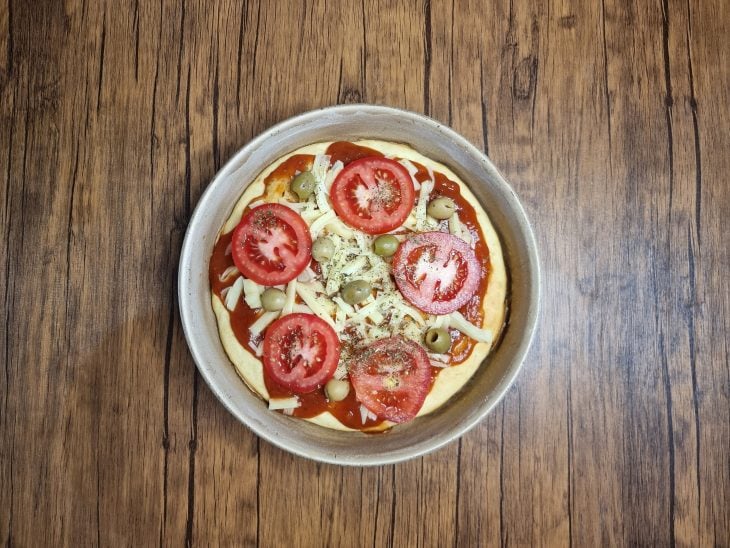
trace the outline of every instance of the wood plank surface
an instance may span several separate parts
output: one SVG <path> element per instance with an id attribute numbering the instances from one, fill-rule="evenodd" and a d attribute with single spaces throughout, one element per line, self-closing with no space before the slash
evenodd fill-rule
<path id="1" fill-rule="evenodd" d="M 4 1 L 0 5 L 0 324 L 0 541 L 5 546 L 182 545 L 251 546 L 730 546 L 730 228 L 730 4 L 724 0 L 679 0 L 566 2 L 553 0 L 351 1 Z M 535 226 L 545 278 L 540 327 L 522 373 L 501 404 L 473 432 L 433 454 L 398 465 L 360 469 L 319 464 L 294 457 L 260 440 L 226 412 L 198 375 L 184 339 L 177 310 L 176 277 L 180 246 L 193 207 L 219 166 L 248 140 L 279 120 L 319 106 L 360 102 L 384 104 L 422 112 L 450 125 L 486 152 L 512 183 Z"/>

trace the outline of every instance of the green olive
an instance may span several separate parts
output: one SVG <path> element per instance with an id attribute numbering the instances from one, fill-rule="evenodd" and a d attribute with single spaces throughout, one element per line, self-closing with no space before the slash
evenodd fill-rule
<path id="1" fill-rule="evenodd" d="M 325 393 L 328 400 L 337 402 L 345 399 L 350 391 L 350 384 L 344 380 L 338 380 L 333 378 L 325 384 Z"/>
<path id="2" fill-rule="evenodd" d="M 268 311 L 277 311 L 282 309 L 286 301 L 286 294 L 281 290 L 274 288 L 267 288 L 261 296 L 261 300 L 263 308 Z"/>
<path id="3" fill-rule="evenodd" d="M 427 211 L 428 215 L 436 219 L 441 220 L 449 219 L 456 211 L 456 203 L 450 198 L 442 196 L 434 199 L 428 204 Z"/>
<path id="4" fill-rule="evenodd" d="M 332 257 L 334 253 L 334 245 L 331 239 L 324 237 L 318 237 L 313 243 L 311 253 L 313 258 L 320 263 L 329 261 Z"/>
<path id="5" fill-rule="evenodd" d="M 360 303 L 366 299 L 371 293 L 371 285 L 367 282 L 363 280 L 353 280 L 344 286 L 341 290 L 342 299 L 348 304 L 353 305 Z"/>
<path id="6" fill-rule="evenodd" d="M 316 184 L 315 179 L 311 172 L 302 172 L 295 176 L 291 183 L 291 191 L 297 195 L 300 201 L 306 201 L 313 192 Z"/>
<path id="7" fill-rule="evenodd" d="M 399 245 L 399 241 L 394 235 L 381 235 L 376 238 L 373 243 L 373 249 L 376 254 L 380 256 L 387 257 L 392 256 L 396 251 Z"/>
<path id="8" fill-rule="evenodd" d="M 446 353 L 450 349 L 451 343 L 450 334 L 446 330 L 439 328 L 430 328 L 425 335 L 425 342 L 430 350 L 436 353 Z"/>

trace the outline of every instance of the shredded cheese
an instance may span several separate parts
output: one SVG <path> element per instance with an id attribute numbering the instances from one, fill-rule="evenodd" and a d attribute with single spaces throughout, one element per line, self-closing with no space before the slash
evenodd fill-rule
<path id="1" fill-rule="evenodd" d="M 433 328 L 439 328 L 448 329 L 450 317 L 447 313 L 446 315 L 439 315 L 431 316 L 431 320 L 430 323 Z"/>
<path id="2" fill-rule="evenodd" d="M 219 279 L 222 283 L 223 282 L 231 276 L 239 273 L 239 272 L 238 268 L 234 265 L 227 267 L 226 269 L 223 273 L 219 275 Z"/>
<path id="3" fill-rule="evenodd" d="M 328 193 L 329 192 L 334 181 L 337 176 L 344 166 L 342 162 L 338 160 L 333 164 L 331 168 L 327 173 L 324 182 L 325 187 Z"/>
<path id="4" fill-rule="evenodd" d="M 278 198 L 278 203 L 296 211 L 299 212 L 307 207 L 308 204 L 305 202 L 291 202 L 282 197 Z"/>
<path id="5" fill-rule="evenodd" d="M 316 279 L 317 274 L 312 270 L 310 266 L 307 266 L 297 278 L 299 282 L 307 283 L 311 282 Z"/>
<path id="6" fill-rule="evenodd" d="M 310 225 L 318 218 L 322 216 L 321 212 L 314 203 L 308 203 L 308 207 L 300 212 L 300 216 L 304 219 L 307 224 Z"/>
<path id="7" fill-rule="evenodd" d="M 434 173 L 431 167 L 430 166 L 426 166 L 429 177 L 431 182 L 435 184 L 435 178 Z"/>
<path id="8" fill-rule="evenodd" d="M 297 286 L 297 280 L 295 279 L 290 281 L 287 285 L 286 292 L 286 298 L 284 306 L 281 311 L 282 316 L 290 314 L 293 312 L 293 307 L 295 303 L 296 292 Z"/>
<path id="9" fill-rule="evenodd" d="M 301 403 L 297 396 L 293 396 L 286 398 L 270 398 L 268 408 L 271 410 L 277 410 L 294 409 L 300 407 Z"/>
<path id="10" fill-rule="evenodd" d="M 316 154 L 313 164 L 311 168 L 311 172 L 315 179 L 319 183 L 324 183 L 329 167 L 330 157 L 325 154 Z"/>
<path id="11" fill-rule="evenodd" d="M 398 161 L 406 168 L 410 175 L 415 190 L 419 190 L 421 186 L 420 182 L 416 179 L 416 175 L 419 169 L 410 161 L 406 159 L 402 159 Z"/>
<path id="12" fill-rule="evenodd" d="M 465 335 L 479 342 L 491 344 L 493 340 L 493 333 L 489 330 L 480 328 L 470 323 L 462 314 L 457 311 L 450 314 L 450 326 L 460 331 Z"/>
<path id="13" fill-rule="evenodd" d="M 276 319 L 279 315 L 279 311 L 266 311 L 260 315 L 257 320 L 248 328 L 252 335 L 257 336 L 261 334 L 266 327 Z"/>
<path id="14" fill-rule="evenodd" d="M 421 312 L 407 304 L 401 299 L 392 299 L 391 305 L 398 310 L 403 314 L 412 318 L 416 322 L 421 325 L 425 325 L 425 321 Z"/>
<path id="15" fill-rule="evenodd" d="M 346 318 L 346 313 L 339 307 L 336 309 L 335 320 L 336 329 L 338 332 L 343 330 L 345 326 Z"/>
<path id="16" fill-rule="evenodd" d="M 313 239 L 318 236 L 319 232 L 323 230 L 325 226 L 336 218 L 336 214 L 334 210 L 331 209 L 325 213 L 312 222 L 310 226 L 310 232 Z"/>
<path id="17" fill-rule="evenodd" d="M 375 324 L 381 323 L 384 319 L 378 308 L 382 301 L 374 300 L 374 301 L 361 308 L 352 318 L 353 321 L 361 321 L 367 317 L 371 319 Z"/>
<path id="18" fill-rule="evenodd" d="M 324 320 L 334 328 L 337 327 L 331 316 L 330 311 L 325 303 L 332 304 L 327 300 L 318 298 L 316 292 L 312 289 L 304 284 L 299 284 L 297 287 L 297 292 L 302 299 L 311 310 L 316 315 Z"/>
<path id="19" fill-rule="evenodd" d="M 244 284 L 244 278 L 241 276 L 239 276 L 234 283 L 230 288 L 225 297 L 225 306 L 229 311 L 233 311 L 235 308 L 239 299 L 240 299 L 243 290 Z"/>
<path id="20" fill-rule="evenodd" d="M 351 262 L 344 266 L 341 270 L 342 274 L 346 275 L 350 275 L 355 273 L 359 271 L 369 263 L 364 255 L 360 255 Z"/>
<path id="21" fill-rule="evenodd" d="M 248 204 L 248 208 L 252 209 L 261 205 L 263 205 L 268 202 L 262 199 L 261 200 L 257 200 L 252 202 Z"/>
<path id="22" fill-rule="evenodd" d="M 252 280 L 248 279 L 244 279 L 243 282 L 244 300 L 249 307 L 253 309 L 261 308 L 262 305 L 260 297 L 264 290 L 264 288 Z"/>
<path id="23" fill-rule="evenodd" d="M 363 405 L 361 404 L 359 409 L 361 418 L 361 424 L 365 424 L 366 420 L 369 419 L 373 420 L 377 420 L 377 416 L 369 410 Z"/>
<path id="24" fill-rule="evenodd" d="M 461 238 L 469 244 L 473 243 L 472 242 L 472 239 L 471 234 L 468 228 L 464 225 L 462 225 L 461 236 Z"/>
<path id="25" fill-rule="evenodd" d="M 346 239 L 353 238 L 354 234 L 353 230 L 346 226 L 342 221 L 337 218 L 332 222 L 326 225 L 326 230 L 339 236 Z"/>
<path id="26" fill-rule="evenodd" d="M 418 173 L 418 169 L 410 160 L 406 159 L 402 159 L 398 161 L 406 168 L 406 169 L 413 178 Z"/>
<path id="27" fill-rule="evenodd" d="M 345 302 L 343 299 L 338 296 L 333 296 L 332 301 L 337 305 L 338 309 L 342 310 L 345 315 L 350 317 L 355 315 L 356 313 L 355 309 L 350 304 Z"/>
<path id="28" fill-rule="evenodd" d="M 255 346 L 254 349 L 255 355 L 258 357 L 262 357 L 263 355 L 263 340 L 262 342 Z"/>
<path id="29" fill-rule="evenodd" d="M 304 313 L 311 314 L 313 313 L 311 309 L 311 308 L 304 304 L 300 304 L 298 303 L 293 306 L 293 312 L 296 313 Z"/>
<path id="30" fill-rule="evenodd" d="M 323 213 L 332 210 L 328 200 L 328 190 L 325 183 L 328 167 L 329 169 L 329 156 L 321 154 L 317 154 L 315 158 L 311 171 L 314 177 L 316 182 L 314 194 L 315 194 L 315 199 L 318 207 Z"/>
<path id="31" fill-rule="evenodd" d="M 415 209 L 413 213 L 415 222 L 416 230 L 423 232 L 435 229 L 438 225 L 433 219 L 427 216 L 427 208 L 430 194 L 434 187 L 434 183 L 433 180 L 428 180 L 423 182 L 420 189 L 419 196 Z"/>
<path id="32" fill-rule="evenodd" d="M 439 362 L 443 364 L 447 364 L 450 363 L 450 357 L 448 354 L 428 353 L 428 355 L 431 361 L 435 361 Z"/>

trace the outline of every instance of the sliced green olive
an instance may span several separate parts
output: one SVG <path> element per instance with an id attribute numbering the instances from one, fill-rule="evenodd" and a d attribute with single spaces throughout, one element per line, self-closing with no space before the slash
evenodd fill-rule
<path id="1" fill-rule="evenodd" d="M 344 380 L 332 379 L 325 384 L 325 393 L 328 400 L 337 402 L 345 399 L 350 391 L 350 383 Z"/>
<path id="2" fill-rule="evenodd" d="M 450 349 L 451 343 L 450 334 L 446 330 L 439 328 L 430 328 L 425 335 L 425 342 L 430 350 L 436 353 L 446 353 Z"/>
<path id="3" fill-rule="evenodd" d="M 316 184 L 315 179 L 311 172 L 302 172 L 295 176 L 291 183 L 291 191 L 297 195 L 300 201 L 306 201 L 313 192 Z"/>
<path id="4" fill-rule="evenodd" d="M 267 288 L 261 296 L 261 300 L 263 308 L 268 311 L 277 311 L 282 309 L 286 301 L 286 296 L 284 292 L 275 288 Z"/>
<path id="5" fill-rule="evenodd" d="M 387 257 L 392 256 L 396 251 L 399 245 L 399 241 L 394 235 L 381 235 L 376 238 L 373 243 L 373 249 L 376 254 L 380 256 Z"/>
<path id="6" fill-rule="evenodd" d="M 456 211 L 456 203 L 450 198 L 442 196 L 434 199 L 428 204 L 427 211 L 428 215 L 436 219 L 441 220 L 449 219 Z"/>
<path id="7" fill-rule="evenodd" d="M 371 285 L 367 282 L 363 280 L 353 280 L 344 286 L 341 290 L 342 299 L 347 303 L 351 305 L 357 304 L 365 300 L 371 293 Z"/>
<path id="8" fill-rule="evenodd" d="M 323 237 L 318 237 L 313 243 L 311 253 L 313 258 L 320 263 L 329 261 L 332 257 L 334 253 L 334 244 L 329 238 Z"/>

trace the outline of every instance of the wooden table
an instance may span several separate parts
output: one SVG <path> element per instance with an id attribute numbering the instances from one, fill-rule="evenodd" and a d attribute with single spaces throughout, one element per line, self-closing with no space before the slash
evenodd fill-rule
<path id="1" fill-rule="evenodd" d="M 730 252 L 730 62 L 730 5 L 724 0 L 685 0 L 565 2 L 520 0 L 395 2 L 23 1 L 10 0 L 0 5 L 0 241 L 3 341 L 0 345 L 0 542 L 7 546 L 166 545 L 358 546 L 619 545 L 730 546 Z M 541 326 L 523 372 L 504 400 L 481 425 L 447 448 L 404 464 L 364 469 L 323 465 L 293 457 L 256 438 L 220 405 L 197 373 L 181 331 L 176 302 L 176 271 L 181 241 L 193 207 L 216 170 L 232 153 L 274 122 L 315 107 L 352 102 L 387 104 L 429 114 L 483 147 L 512 183 L 535 225 L 545 275 Z"/>

